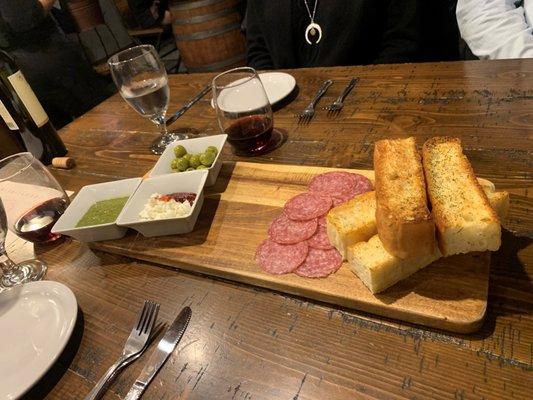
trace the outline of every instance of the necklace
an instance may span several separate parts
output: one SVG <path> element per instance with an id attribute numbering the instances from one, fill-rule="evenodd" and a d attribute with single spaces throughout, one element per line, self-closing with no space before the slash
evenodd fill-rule
<path id="1" fill-rule="evenodd" d="M 322 31 L 321 26 L 314 22 L 315 13 L 317 8 L 318 0 L 315 0 L 314 6 L 312 15 L 307 1 L 308 0 L 304 0 L 305 5 L 310 19 L 310 22 L 305 31 L 305 39 L 310 45 L 319 43 L 322 37 Z M 318 33 L 318 38 L 313 42 L 310 40 L 313 39 L 313 41 Z"/>

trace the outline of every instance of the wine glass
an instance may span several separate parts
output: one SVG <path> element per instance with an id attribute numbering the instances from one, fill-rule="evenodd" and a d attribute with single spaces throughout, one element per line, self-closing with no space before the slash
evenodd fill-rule
<path id="1" fill-rule="evenodd" d="M 9 227 L 17 236 L 34 243 L 47 243 L 58 239 L 62 236 L 51 232 L 52 227 L 63 213 L 70 202 L 65 192 L 57 181 L 40 161 L 28 152 L 16 154 L 0 160 L 0 196 L 3 201 Z"/>
<path id="2" fill-rule="evenodd" d="M 180 133 L 167 132 L 165 116 L 168 107 L 169 97 L 168 77 L 165 68 L 154 47 L 150 45 L 140 45 L 122 51 L 109 58 L 108 63 L 113 79 L 123 99 L 136 111 L 142 116 L 149 119 L 158 126 L 162 135 L 151 144 L 151 151 L 155 154 L 162 154 L 167 145 L 179 139 L 186 139 L 188 135 Z"/>
<path id="3" fill-rule="evenodd" d="M 2 275 L 0 279 L 0 290 L 8 288 L 19 284 L 42 279 L 46 273 L 47 267 L 44 262 L 34 259 L 24 261 L 16 265 L 8 256 L 5 247 L 5 241 L 7 234 L 8 224 L 5 210 L 3 204 L 1 197 L 0 199 L 0 266 L 2 271 Z"/>
<path id="4" fill-rule="evenodd" d="M 255 70 L 249 67 L 241 67 L 226 71 L 216 76 L 213 80 L 213 100 L 216 110 L 219 125 L 222 131 L 228 135 L 228 141 L 234 148 L 237 154 L 246 155 L 253 155 L 262 152 L 269 144 L 272 136 L 273 126 L 273 113 L 266 93 L 262 83 Z"/>
<path id="5" fill-rule="evenodd" d="M 18 284 L 42 279 L 46 271 L 47 267 L 44 262 L 34 259 L 15 264 L 7 256 L 5 248 L 5 240 L 8 228 L 24 239 L 37 243 L 46 243 L 58 239 L 61 235 L 51 233 L 52 227 L 65 210 L 69 203 L 69 198 L 56 180 L 38 159 L 28 152 L 16 154 L 0 160 L 0 263 L 3 273 L 0 283 L 1 288 L 11 287 Z"/>

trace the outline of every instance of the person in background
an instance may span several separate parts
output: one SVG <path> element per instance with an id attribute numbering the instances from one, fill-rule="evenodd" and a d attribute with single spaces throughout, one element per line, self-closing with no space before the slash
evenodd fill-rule
<path id="1" fill-rule="evenodd" d="M 45 109 L 55 127 L 59 128 L 94 107 L 113 93 L 112 86 L 102 77 L 96 73 L 85 59 L 77 45 L 68 40 L 58 27 L 50 12 L 56 0 L 28 0 L 6 1 L 1 0 L 0 5 L 0 35 L 2 39 L 0 46 L 14 58 Z"/>
<path id="2" fill-rule="evenodd" d="M 246 20 L 247 64 L 257 69 L 290 68 L 381 63 L 396 63 L 416 61 L 419 53 L 420 30 L 419 11 L 419 0 L 373 0 L 365 1 L 343 0 L 248 0 Z"/>
<path id="3" fill-rule="evenodd" d="M 457 20 L 461 35 L 473 54 L 480 59 L 495 59 L 528 58 L 533 57 L 533 0 L 458 0 L 456 11 Z"/>
<path id="4" fill-rule="evenodd" d="M 135 19 L 141 28 L 150 28 L 163 25 L 169 25 L 171 21 L 171 16 L 168 4 L 168 0 L 128 0 L 128 5 Z"/>

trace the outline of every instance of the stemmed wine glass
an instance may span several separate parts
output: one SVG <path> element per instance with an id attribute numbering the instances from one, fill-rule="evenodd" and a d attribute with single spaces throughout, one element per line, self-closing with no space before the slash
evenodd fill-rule
<path id="1" fill-rule="evenodd" d="M 166 127 L 165 116 L 168 107 L 169 97 L 168 77 L 165 68 L 154 47 L 150 45 L 140 45 L 122 51 L 109 58 L 108 63 L 113 79 L 123 99 L 136 111 L 142 116 L 149 119 L 158 126 L 162 135 L 152 143 L 151 150 L 154 154 L 162 154 L 167 145 L 176 140 L 188 138 L 188 134 L 168 132 Z"/>
<path id="2" fill-rule="evenodd" d="M 43 164 L 30 153 L 26 152 L 16 154 L 0 160 L 0 263 L 3 273 L 0 283 L 0 287 L 9 287 L 18 284 L 42 279 L 47 268 L 45 263 L 34 259 L 15 264 L 7 257 L 4 243 L 8 227 L 17 235 L 22 238 L 35 243 L 46 243 L 59 239 L 61 235 L 52 233 L 51 230 L 53 226 L 66 209 L 70 201 L 64 190 Z"/>
<path id="3" fill-rule="evenodd" d="M 273 113 L 266 92 L 258 75 L 253 68 L 241 67 L 229 70 L 216 76 L 213 80 L 213 101 L 216 109 L 219 126 L 228 136 L 228 141 L 239 155 L 252 155 L 260 153 L 269 145 L 273 130 Z"/>

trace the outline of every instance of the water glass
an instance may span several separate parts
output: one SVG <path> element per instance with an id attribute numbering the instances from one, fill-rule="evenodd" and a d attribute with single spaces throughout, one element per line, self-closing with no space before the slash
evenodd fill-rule
<path id="1" fill-rule="evenodd" d="M 162 154 L 167 145 L 179 139 L 188 138 L 187 134 L 168 132 L 165 119 L 169 101 L 169 90 L 167 73 L 163 63 L 154 47 L 150 45 L 140 45 L 122 51 L 109 58 L 108 63 L 113 79 L 123 99 L 137 112 L 157 125 L 162 135 L 152 143 L 151 150 L 154 154 Z"/>

